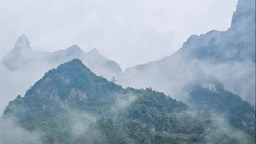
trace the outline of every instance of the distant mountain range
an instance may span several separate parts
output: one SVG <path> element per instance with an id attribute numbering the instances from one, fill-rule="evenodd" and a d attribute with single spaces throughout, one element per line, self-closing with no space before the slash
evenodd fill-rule
<path id="1" fill-rule="evenodd" d="M 10 70 L 14 71 L 18 71 L 18 70 L 31 65 L 34 66 L 38 65 L 38 63 L 46 63 L 47 66 L 50 65 L 49 69 L 60 64 L 71 60 L 75 58 L 81 59 L 86 65 L 96 73 L 110 78 L 110 77 L 121 74 L 121 69 L 119 65 L 115 62 L 107 59 L 103 56 L 99 54 L 97 50 L 95 49 L 92 50 L 87 53 L 84 52 L 76 45 L 67 48 L 67 49 L 54 52 L 35 52 L 31 49 L 29 41 L 26 36 L 27 35 L 22 34 L 18 39 L 13 50 L 12 50 L 6 55 L 2 61 L 3 64 Z"/>

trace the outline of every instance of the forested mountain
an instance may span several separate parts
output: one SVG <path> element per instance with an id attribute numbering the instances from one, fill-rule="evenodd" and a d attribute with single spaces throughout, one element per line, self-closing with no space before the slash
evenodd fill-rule
<path id="1" fill-rule="evenodd" d="M 92 73 L 88 68 L 84 66 L 80 60 L 75 59 L 45 73 L 44 77 L 35 83 L 35 85 L 28 90 L 24 97 L 18 96 L 15 100 L 10 102 L 4 112 L 3 120 L 10 119 L 23 128 L 28 131 L 40 134 L 40 143 L 52 144 L 59 143 L 65 144 L 96 143 L 133 143 L 144 144 L 153 143 L 157 144 L 168 143 L 205 143 L 209 142 L 218 143 L 254 143 L 255 137 L 251 133 L 246 131 L 242 132 L 239 126 L 233 125 L 228 122 L 224 125 L 217 120 L 215 115 L 211 111 L 203 110 L 195 110 L 184 103 L 171 98 L 162 93 L 154 91 L 150 88 L 146 89 L 137 89 L 129 88 L 125 89 L 118 85 Z M 247 103 L 230 93 L 231 98 L 237 99 L 235 104 L 245 103 L 247 113 L 254 109 Z M 15 143 L 15 138 L 10 140 L 0 135 L 2 143 L 11 142 Z M 246 117 L 238 117 L 247 122 Z M 192 95 L 196 98 L 197 94 L 192 91 Z M 221 119 L 226 120 L 225 117 L 217 116 Z M 25 144 L 33 142 L 25 140 Z M 199 91 L 195 89 L 200 94 L 204 94 Z M 225 111 L 230 109 L 225 107 Z"/>

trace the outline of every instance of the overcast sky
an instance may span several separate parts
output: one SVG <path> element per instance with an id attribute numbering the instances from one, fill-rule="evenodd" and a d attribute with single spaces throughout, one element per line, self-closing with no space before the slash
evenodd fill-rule
<path id="1" fill-rule="evenodd" d="M 64 49 L 74 44 L 78 45 L 86 52 L 96 47 L 102 55 L 119 63 L 123 69 L 132 66 L 154 60 L 160 59 L 171 54 L 181 47 L 184 41 L 192 34 L 202 34 L 214 29 L 217 30 L 226 30 L 230 26 L 232 15 L 236 8 L 237 0 L 35 0 L 0 0 L 0 60 L 5 54 L 12 49 L 19 35 L 26 34 L 30 41 L 33 51 L 52 51 Z"/>

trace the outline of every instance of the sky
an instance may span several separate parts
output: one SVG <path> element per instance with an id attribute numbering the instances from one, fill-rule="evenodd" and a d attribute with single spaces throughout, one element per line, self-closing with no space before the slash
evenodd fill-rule
<path id="1" fill-rule="evenodd" d="M 217 30 L 224 31 L 230 27 L 232 15 L 236 8 L 237 0 L 141 0 L 110 0 L 106 1 L 102 0 L 36 0 L 0 0 L 0 60 L 14 47 L 16 39 L 22 34 L 26 34 L 30 41 L 33 51 L 54 51 L 66 48 L 74 44 L 80 45 L 81 49 L 87 52 L 96 47 L 99 53 L 110 59 L 115 61 L 120 65 L 122 69 L 151 61 L 160 59 L 173 53 L 178 50 L 191 34 L 195 34 L 199 35 L 207 32 L 211 30 Z"/>

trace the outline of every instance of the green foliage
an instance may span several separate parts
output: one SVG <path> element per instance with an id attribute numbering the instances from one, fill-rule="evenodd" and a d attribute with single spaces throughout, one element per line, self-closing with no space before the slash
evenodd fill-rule
<path id="1" fill-rule="evenodd" d="M 230 92 L 224 90 L 222 86 L 217 86 L 217 87 L 216 91 L 213 91 L 206 88 L 203 88 L 199 86 L 195 86 L 190 93 L 190 104 L 197 109 L 204 110 L 216 113 L 218 115 L 224 115 L 230 124 L 234 127 L 244 131 L 253 137 L 255 137 L 255 111 L 254 109 L 248 102 L 244 101 L 238 96 Z"/>
<path id="2" fill-rule="evenodd" d="M 50 71 L 30 89 L 27 92 L 24 97 L 19 96 L 13 101 L 9 103 L 4 113 L 4 117 L 11 117 L 14 121 L 27 130 L 40 132 L 44 144 L 85 144 L 161 144 L 206 143 L 211 140 L 221 139 L 217 143 L 233 142 L 234 138 L 224 132 L 225 139 L 216 134 L 222 132 L 214 123 L 214 118 L 208 110 L 202 109 L 194 111 L 189 106 L 162 93 L 154 91 L 150 88 L 137 90 L 132 88 L 123 89 L 122 87 L 115 84 L 95 75 L 78 60 L 73 60 Z M 239 128 L 240 124 L 235 122 L 243 120 L 244 114 L 248 112 L 248 105 L 240 99 L 230 93 L 223 91 L 219 93 L 218 97 L 214 97 L 212 93 L 203 89 L 198 88 L 190 94 L 192 94 L 194 104 L 205 103 L 205 105 L 198 105 L 196 106 L 208 107 L 212 110 L 233 113 L 229 115 L 230 123 Z M 211 99 L 202 97 L 201 95 L 212 96 Z M 220 99 L 222 95 L 228 96 Z M 129 100 L 132 96 L 133 100 Z M 228 103 L 230 100 L 232 104 Z"/>

